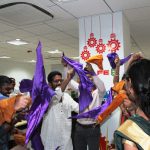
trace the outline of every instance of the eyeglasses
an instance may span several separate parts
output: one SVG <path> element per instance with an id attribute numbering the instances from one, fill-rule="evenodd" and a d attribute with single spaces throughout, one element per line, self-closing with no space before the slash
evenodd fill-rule
<path id="1" fill-rule="evenodd" d="M 53 80 L 52 82 L 57 84 L 58 83 L 60 82 L 61 84 L 63 81 L 63 79 L 58 79 L 60 80 Z"/>

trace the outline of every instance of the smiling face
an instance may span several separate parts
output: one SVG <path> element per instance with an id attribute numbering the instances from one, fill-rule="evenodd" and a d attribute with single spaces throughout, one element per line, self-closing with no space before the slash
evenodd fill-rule
<path id="1" fill-rule="evenodd" d="M 58 75 L 55 75 L 53 78 L 53 79 L 50 84 L 50 86 L 54 89 L 55 89 L 60 86 L 61 86 L 62 80 L 63 82 L 62 76 Z"/>

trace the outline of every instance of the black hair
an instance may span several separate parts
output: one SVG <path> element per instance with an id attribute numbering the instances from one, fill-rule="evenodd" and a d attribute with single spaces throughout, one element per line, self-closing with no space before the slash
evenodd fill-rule
<path id="1" fill-rule="evenodd" d="M 48 82 L 51 83 L 56 75 L 58 75 L 62 77 L 62 74 L 58 71 L 53 71 L 49 73 L 47 77 Z"/>
<path id="2" fill-rule="evenodd" d="M 11 83 L 15 83 L 15 78 L 10 77 Z"/>
<path id="3" fill-rule="evenodd" d="M 11 84 L 11 79 L 9 77 L 2 75 L 0 75 L 0 87 L 2 87 L 7 84 Z"/>
<path id="4" fill-rule="evenodd" d="M 124 73 L 122 77 L 122 80 L 126 79 L 126 74 Z"/>
<path id="5" fill-rule="evenodd" d="M 140 59 L 131 64 L 128 69 L 126 73 L 126 79 L 128 80 L 130 77 L 131 81 L 132 87 L 135 93 L 136 97 L 136 105 L 138 105 L 149 119 L 150 117 L 150 60 L 146 59 Z"/>

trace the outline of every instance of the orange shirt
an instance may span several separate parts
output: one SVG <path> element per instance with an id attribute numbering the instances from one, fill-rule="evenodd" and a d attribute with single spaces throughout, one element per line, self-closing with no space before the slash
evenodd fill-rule
<path id="1" fill-rule="evenodd" d="M 13 97 L 1 100 L 0 103 L 0 125 L 4 123 L 5 122 L 9 122 L 10 123 L 12 119 L 14 112 L 15 114 L 14 104 L 16 100 L 16 96 Z"/>

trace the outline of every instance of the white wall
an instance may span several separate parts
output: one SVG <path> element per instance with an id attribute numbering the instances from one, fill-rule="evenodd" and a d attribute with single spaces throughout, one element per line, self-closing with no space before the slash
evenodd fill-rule
<path id="1" fill-rule="evenodd" d="M 21 80 L 26 78 L 27 79 L 32 79 L 33 77 L 35 67 L 35 63 L 27 63 L 13 62 L 8 59 L 0 59 L 0 74 L 3 75 L 4 75 L 15 78 L 16 80 L 16 87 L 14 88 L 18 89 L 19 85 L 19 83 Z M 51 70 L 51 65 L 47 65 L 46 67 L 45 65 L 46 77 L 47 75 Z"/>

